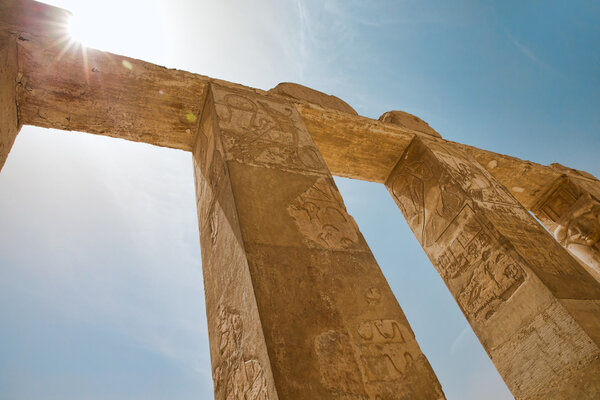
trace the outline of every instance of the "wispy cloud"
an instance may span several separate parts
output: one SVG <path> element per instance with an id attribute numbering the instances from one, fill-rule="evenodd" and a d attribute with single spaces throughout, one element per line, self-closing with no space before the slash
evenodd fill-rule
<path id="1" fill-rule="evenodd" d="M 511 40 L 515 47 L 523 54 L 534 63 L 543 68 L 550 71 L 554 72 L 554 68 L 549 64 L 544 61 L 530 49 L 530 48 L 523 44 L 511 35 L 509 33 L 508 36 Z"/>

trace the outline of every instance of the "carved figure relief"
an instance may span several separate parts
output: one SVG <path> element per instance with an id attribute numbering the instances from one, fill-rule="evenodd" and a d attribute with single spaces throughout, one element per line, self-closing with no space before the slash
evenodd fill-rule
<path id="1" fill-rule="evenodd" d="M 489 231 L 477 221 L 474 212 L 467 204 L 453 223 L 453 230 L 457 231 L 438 258 L 437 267 L 444 280 L 457 279 L 460 283 L 456 291 L 456 298 L 466 315 L 481 320 L 487 320 L 508 300 L 525 281 L 526 274 L 522 267 L 507 253 Z"/>
<path id="2" fill-rule="evenodd" d="M 504 186 L 494 183 L 488 171 L 474 159 L 470 159 L 458 149 L 448 146 L 441 145 L 436 143 L 431 143 L 430 147 L 434 152 L 438 159 L 446 165 L 452 177 L 467 194 L 470 199 L 481 202 L 505 204 L 518 204 L 516 200 L 511 196 Z"/>
<path id="3" fill-rule="evenodd" d="M 564 246 L 571 251 L 585 262 L 600 276 L 600 202 L 588 194 L 581 196 L 566 215 L 560 220 L 557 228 L 554 233 L 557 240 Z"/>
<path id="4" fill-rule="evenodd" d="M 221 398 L 227 400 L 268 400 L 269 396 L 266 379 L 261 365 L 257 359 L 243 357 L 242 340 L 243 330 L 241 317 L 238 313 L 220 308 L 218 312 L 218 322 L 217 331 L 219 335 L 218 343 L 221 362 L 213 374 L 216 398 Z"/>
<path id="5" fill-rule="evenodd" d="M 464 201 L 464 196 L 445 171 L 434 171 L 429 159 L 418 159 L 413 161 L 403 161 L 402 167 L 394 173 L 389 186 L 396 201 L 408 222 L 424 247 L 430 247 L 460 210 Z"/>
<path id="6" fill-rule="evenodd" d="M 262 165 L 274 165 L 291 169 L 323 172 L 327 171 L 324 161 L 314 145 L 312 139 L 295 113 L 292 105 L 275 101 L 255 100 L 248 96 L 237 92 L 221 89 L 215 91 L 216 107 L 224 142 L 225 149 L 230 156 L 241 162 Z"/>
<path id="7" fill-rule="evenodd" d="M 353 219 L 345 210 L 341 197 L 331 179 L 320 178 L 310 188 L 295 199 L 287 208 L 288 212 L 295 222 L 300 232 L 312 243 L 328 249 L 346 249 L 359 242 L 358 229 Z"/>
<path id="8" fill-rule="evenodd" d="M 506 255 L 501 252 L 494 252 L 494 255 L 478 265 L 469 277 L 467 285 L 461 292 L 458 297 L 458 302 L 467 313 L 473 316 L 477 319 L 488 319 L 497 311 L 499 306 L 510 298 L 525 280 L 525 274 L 522 268 Z"/>

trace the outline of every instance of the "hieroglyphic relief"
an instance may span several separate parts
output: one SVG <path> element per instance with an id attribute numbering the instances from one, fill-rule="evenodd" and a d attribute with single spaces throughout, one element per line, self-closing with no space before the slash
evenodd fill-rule
<path id="1" fill-rule="evenodd" d="M 382 295 L 381 290 L 375 287 L 370 287 L 364 294 L 365 299 L 368 304 L 371 305 L 375 305 L 380 303 L 381 301 Z"/>
<path id="2" fill-rule="evenodd" d="M 288 206 L 287 210 L 295 222 L 300 232 L 312 243 L 324 248 L 333 249 L 348 249 L 359 241 L 358 229 L 352 217 L 346 212 L 341 198 L 331 178 L 319 178 L 311 187 L 299 196 Z"/>
<path id="3" fill-rule="evenodd" d="M 326 173 L 327 169 L 321 156 L 314 145 L 310 136 L 292 105 L 281 101 L 261 99 L 257 100 L 252 98 L 252 93 L 222 89 L 215 89 L 216 108 L 223 137 L 223 143 L 229 157 L 240 162 L 266 166 L 277 166 L 278 168 Z"/>
<path id="4" fill-rule="evenodd" d="M 455 147 L 446 145 L 436 142 L 429 142 L 428 146 L 440 162 L 444 164 L 444 168 L 460 186 L 470 199 L 477 202 L 516 205 L 517 202 L 504 186 L 494 182 L 494 180 L 486 169 L 469 155 Z"/>
<path id="5" fill-rule="evenodd" d="M 213 378 L 216 398 L 227 400 L 270 400 L 267 384 L 263 369 L 258 360 L 245 357 L 242 348 L 243 331 L 242 320 L 239 314 L 232 310 L 226 310 L 221 307 L 218 312 L 218 322 L 217 331 L 219 336 L 218 340 L 220 364 L 214 371 Z"/>
<path id="6" fill-rule="evenodd" d="M 367 382 L 388 382 L 398 380 L 404 377 L 412 362 L 418 358 L 420 353 L 413 335 L 408 328 L 396 320 L 383 319 L 364 321 L 357 326 L 356 332 L 360 340 L 358 344 L 360 351 L 360 359 Z"/>
<path id="7" fill-rule="evenodd" d="M 507 301 L 525 281 L 526 273 L 517 260 L 503 247 L 489 230 L 478 222 L 470 206 L 466 205 L 448 230 L 440 239 L 447 245 L 445 249 L 438 258 L 436 266 L 440 273 L 445 279 L 457 279 L 457 290 L 455 297 L 466 315 L 481 320 L 487 320 Z"/>
<path id="8" fill-rule="evenodd" d="M 402 168 L 395 171 L 390 177 L 387 185 L 411 228 L 424 247 L 430 247 L 438 238 L 441 233 L 460 210 L 464 202 L 464 195 L 452 180 L 449 174 L 443 170 L 435 168 L 436 164 L 431 159 L 431 155 L 419 144 L 413 142 L 414 151 L 419 152 L 421 156 L 410 160 L 402 160 Z"/>

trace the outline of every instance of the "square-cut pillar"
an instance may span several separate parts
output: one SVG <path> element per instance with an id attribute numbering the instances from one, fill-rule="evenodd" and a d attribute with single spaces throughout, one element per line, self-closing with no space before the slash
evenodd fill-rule
<path id="1" fill-rule="evenodd" d="M 0 32 L 0 170 L 1 170 L 7 158 L 16 137 L 20 129 L 18 121 L 16 99 L 17 63 L 16 40 L 13 36 Z"/>
<path id="2" fill-rule="evenodd" d="M 260 94 L 245 88 L 213 84 L 201 117 L 197 141 L 193 151 L 212 366 L 216 399 L 354 399 L 444 399 L 442 390 L 407 321 L 352 217 L 348 214 L 330 173 L 293 105 L 280 97 Z"/>
<path id="3" fill-rule="evenodd" d="M 386 185 L 433 264 L 441 276 L 510 389 L 517 399 L 569 399 L 600 398 L 600 285 L 514 198 L 504 187 L 500 184 L 470 155 L 448 142 L 415 137 L 388 179 Z"/>

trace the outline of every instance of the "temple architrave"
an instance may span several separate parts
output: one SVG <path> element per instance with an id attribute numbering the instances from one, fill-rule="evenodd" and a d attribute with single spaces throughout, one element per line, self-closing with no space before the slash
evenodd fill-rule
<path id="1" fill-rule="evenodd" d="M 64 50 L 55 44 L 64 37 L 67 11 L 29 0 L 5 0 L 0 6 L 0 169 L 22 125 L 86 132 L 189 151 L 193 159 L 215 398 L 220 400 L 333 399 L 344 400 L 445 399 L 442 389 L 409 324 L 355 222 L 347 212 L 332 175 L 384 184 L 516 399 L 600 399 L 600 183 L 593 175 L 557 164 L 545 166 L 446 140 L 420 118 L 400 111 L 389 111 L 376 120 L 361 116 L 343 100 L 296 84 L 284 83 L 265 91 L 91 49 Z"/>

